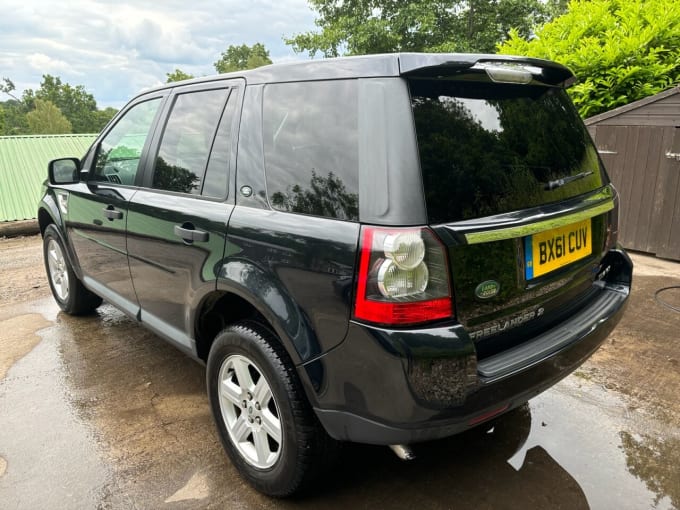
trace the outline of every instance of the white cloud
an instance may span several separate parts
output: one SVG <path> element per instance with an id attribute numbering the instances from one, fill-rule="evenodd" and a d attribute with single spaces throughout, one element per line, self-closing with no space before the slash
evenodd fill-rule
<path id="1" fill-rule="evenodd" d="M 58 74 L 64 72 L 68 72 L 71 70 L 69 64 L 62 60 L 52 58 L 42 53 L 33 53 L 27 57 L 28 64 L 34 69 L 43 73 L 50 74 Z"/>
<path id="2" fill-rule="evenodd" d="M 0 75 L 10 77 L 19 88 L 38 88 L 42 74 L 52 74 L 73 85 L 82 85 L 95 96 L 99 106 L 120 106 L 141 89 L 154 86 L 165 81 L 165 74 L 179 68 L 192 74 L 203 75 L 214 73 L 213 63 L 230 44 L 264 43 L 274 61 L 288 61 L 299 58 L 282 40 L 282 36 L 312 30 L 314 17 L 305 0 L 210 0 L 139 2 L 131 0 L 83 0 L 61 4 L 48 0 L 25 0 L 3 13 L 0 19 Z"/>

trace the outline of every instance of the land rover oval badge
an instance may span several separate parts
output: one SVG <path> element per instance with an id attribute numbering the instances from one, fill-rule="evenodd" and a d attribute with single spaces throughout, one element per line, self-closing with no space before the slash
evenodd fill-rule
<path id="1" fill-rule="evenodd" d="M 500 284 L 493 280 L 488 280 L 481 283 L 476 287 L 475 291 L 475 295 L 480 299 L 487 299 L 491 298 L 495 296 L 499 293 L 500 288 Z"/>

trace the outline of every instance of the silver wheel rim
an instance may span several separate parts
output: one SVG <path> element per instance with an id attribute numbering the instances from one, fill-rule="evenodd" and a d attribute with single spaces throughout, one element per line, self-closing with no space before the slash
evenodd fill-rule
<path id="1" fill-rule="evenodd" d="M 47 258 L 50 280 L 55 293 L 61 301 L 67 301 L 69 294 L 69 278 L 66 261 L 59 243 L 53 239 L 50 239 L 47 248 Z"/>
<path id="2" fill-rule="evenodd" d="M 277 462 L 282 450 L 282 433 L 279 409 L 272 394 L 270 385 L 260 369 L 247 357 L 240 355 L 231 355 L 224 360 L 220 369 L 218 383 L 220 408 L 223 420 L 231 440 L 242 457 L 251 465 L 260 469 L 270 468 Z"/>

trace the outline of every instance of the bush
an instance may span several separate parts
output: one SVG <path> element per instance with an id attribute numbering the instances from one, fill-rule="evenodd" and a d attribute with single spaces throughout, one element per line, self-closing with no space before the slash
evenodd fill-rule
<path id="1" fill-rule="evenodd" d="M 498 47 L 499 53 L 522 55 L 551 59 L 566 65 L 580 80 L 569 92 L 583 117 L 588 117 L 643 98 L 664 90 L 680 81 L 680 2 L 665 0 L 571 0 L 565 14 L 544 25 L 536 31 L 536 37 L 522 38 L 517 31 L 512 30 L 507 41 Z"/>

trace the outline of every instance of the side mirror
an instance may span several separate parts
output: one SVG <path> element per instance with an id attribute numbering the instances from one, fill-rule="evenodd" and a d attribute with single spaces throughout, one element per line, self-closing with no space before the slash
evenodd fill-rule
<path id="1" fill-rule="evenodd" d="M 48 174 L 50 184 L 56 185 L 73 184 L 79 182 L 80 178 L 80 160 L 76 158 L 60 158 L 62 159 L 51 160 L 48 166 Z"/>

